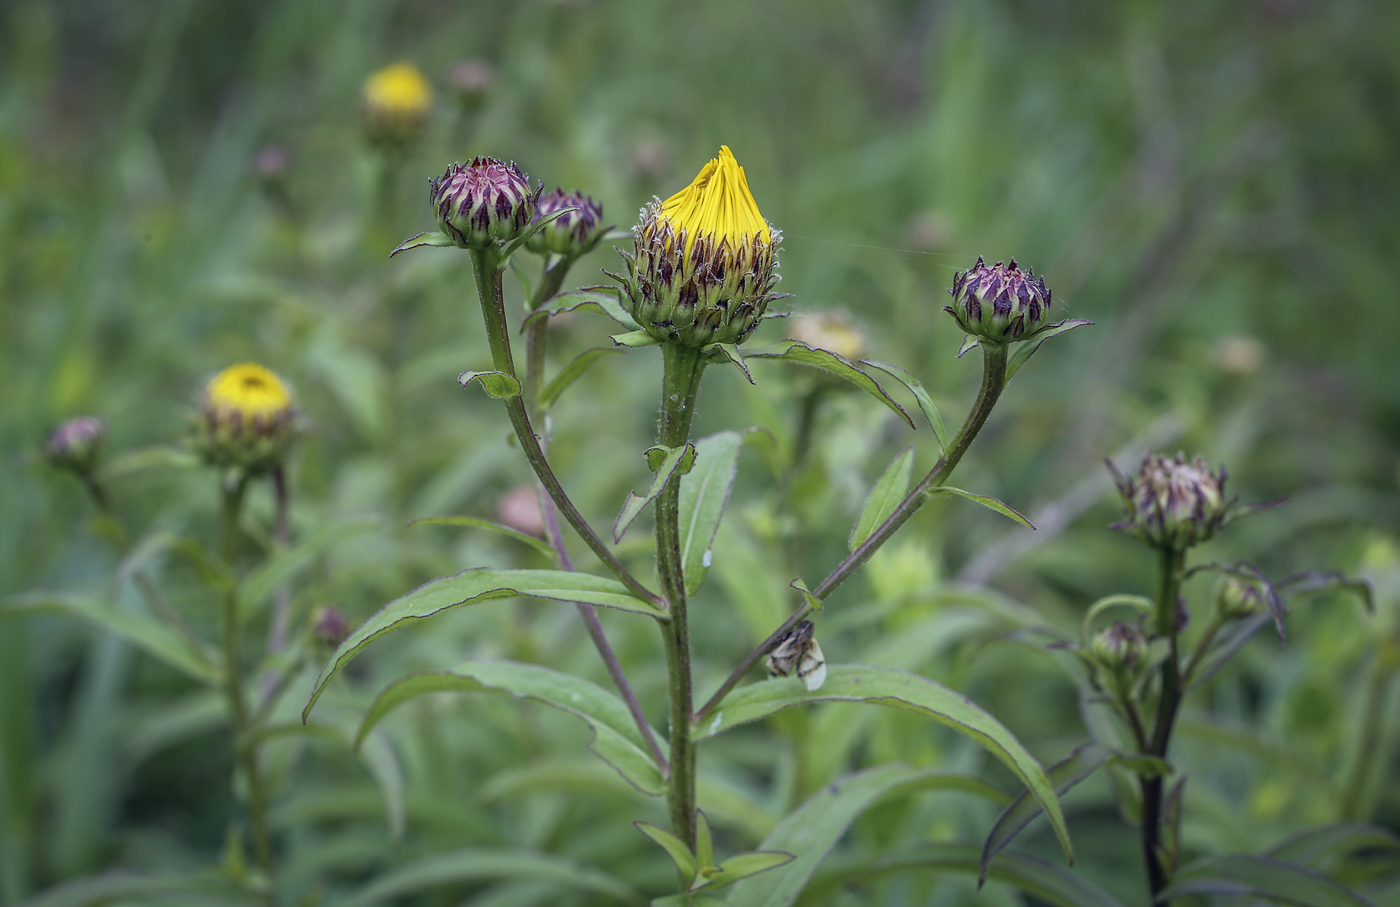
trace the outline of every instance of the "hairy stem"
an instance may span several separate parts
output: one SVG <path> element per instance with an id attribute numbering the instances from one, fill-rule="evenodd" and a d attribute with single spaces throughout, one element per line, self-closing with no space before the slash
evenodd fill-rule
<path id="1" fill-rule="evenodd" d="M 1177 606 L 1185 559 L 1184 551 L 1164 547 L 1160 553 L 1160 584 L 1154 615 L 1156 635 L 1169 640 L 1169 652 L 1160 669 L 1161 689 L 1156 716 L 1148 749 L 1148 755 L 1166 758 L 1183 691 L 1178 646 Z M 1153 904 L 1166 905 L 1159 895 L 1170 881 L 1158 855 L 1162 835 L 1163 777 L 1142 778 L 1143 811 L 1141 832 L 1143 852 Z"/>
<path id="2" fill-rule="evenodd" d="M 693 696 L 686 592 L 681 559 L 679 524 L 679 499 L 681 476 L 673 475 L 656 499 L 656 538 L 658 571 L 671 611 L 671 620 L 659 624 L 663 636 L 668 675 L 670 762 L 667 792 L 673 832 L 694 850 L 696 842 L 695 811 L 696 805 L 695 748 L 690 738 Z M 705 365 L 705 356 L 697 349 L 675 343 L 662 344 L 664 363 L 661 415 L 657 443 L 672 450 L 687 444 L 699 385 Z"/>
<path id="3" fill-rule="evenodd" d="M 1006 345 L 983 344 L 984 366 L 982 382 L 975 402 L 964 423 L 928 474 L 914 486 L 885 521 L 817 586 L 813 593 L 819 599 L 824 599 L 870 557 L 928 500 L 928 492 L 946 482 L 985 423 L 1005 386 L 1008 349 Z M 702 720 L 721 702 L 746 673 L 804 619 L 812 609 L 805 599 L 787 620 L 743 659 L 696 716 L 697 721 Z"/>

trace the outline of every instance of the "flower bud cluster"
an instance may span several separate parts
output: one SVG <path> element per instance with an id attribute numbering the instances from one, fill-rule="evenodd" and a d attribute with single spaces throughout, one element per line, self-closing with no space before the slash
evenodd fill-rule
<path id="1" fill-rule="evenodd" d="M 43 456 L 53 466 L 82 475 L 89 475 L 96 465 L 105 433 L 105 425 L 100 419 L 90 416 L 80 416 L 66 420 L 51 432 L 43 446 Z"/>
<path id="2" fill-rule="evenodd" d="M 558 188 L 539 198 L 534 219 L 538 221 L 558 211 L 569 208 L 575 209 L 561 215 L 547 224 L 526 241 L 526 248 L 539 254 L 555 253 L 571 257 L 576 257 L 592 250 L 603 236 L 605 228 L 602 223 L 602 206 L 590 197 L 576 191 L 567 192 Z"/>
<path id="3" fill-rule="evenodd" d="M 1237 498 L 1225 499 L 1226 469 L 1214 473 L 1200 455 L 1188 462 L 1183 453 L 1171 458 L 1158 454 L 1145 456 L 1136 476 L 1123 475 L 1113 468 L 1116 483 L 1126 508 L 1126 518 L 1112 527 L 1126 531 L 1153 547 L 1171 549 L 1180 551 L 1207 540 L 1221 528 L 1229 511 L 1237 502 Z"/>
<path id="4" fill-rule="evenodd" d="M 955 274 L 953 287 L 948 291 L 954 298 L 953 305 L 945 307 L 965 332 L 987 341 L 1001 343 L 1027 339 L 1046 326 L 1052 297 L 1043 279 L 1036 277 L 1032 270 L 1021 271 L 1014 259 L 1007 264 L 999 262 L 989 268 L 980 256 L 975 266 L 966 272 Z"/>
<path id="5" fill-rule="evenodd" d="M 297 413 L 288 387 L 271 371 L 258 364 L 250 362 L 229 367 L 211 379 L 204 391 L 194 429 L 193 445 L 209 465 L 241 468 L 252 474 L 266 472 L 281 464 L 298 434 Z"/>
<path id="6" fill-rule="evenodd" d="M 469 249 L 484 250 L 519 237 L 533 220 L 541 187 L 531 190 L 527 177 L 516 164 L 487 157 L 476 157 L 468 164 L 453 164 L 442 177 L 430 180 L 430 201 L 437 215 L 441 229 L 458 246 Z"/>

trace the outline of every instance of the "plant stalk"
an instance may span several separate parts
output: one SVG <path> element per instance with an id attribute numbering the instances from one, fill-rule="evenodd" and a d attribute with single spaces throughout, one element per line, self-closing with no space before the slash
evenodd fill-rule
<path id="1" fill-rule="evenodd" d="M 1169 652 L 1161 667 L 1161 693 L 1148 751 L 1149 755 L 1166 758 L 1183 691 L 1178 646 L 1177 605 L 1185 560 L 1185 552 L 1174 548 L 1162 548 L 1160 554 L 1160 583 L 1154 616 L 1156 635 L 1169 640 Z M 1169 879 L 1158 855 L 1162 834 L 1163 776 L 1142 779 L 1143 810 L 1141 834 L 1143 852 L 1153 904 L 1164 905 L 1168 902 L 1159 898 L 1160 892 L 1166 888 Z"/>

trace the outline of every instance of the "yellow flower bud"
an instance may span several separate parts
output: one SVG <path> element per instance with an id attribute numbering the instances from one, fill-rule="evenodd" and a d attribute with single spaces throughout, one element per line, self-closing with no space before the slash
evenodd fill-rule
<path id="1" fill-rule="evenodd" d="M 247 362 L 227 368 L 210 380 L 204 391 L 194 435 L 194 445 L 209 465 L 241 467 L 251 473 L 263 472 L 280 465 L 297 434 L 296 412 L 290 391 L 277 375 L 257 363 Z"/>

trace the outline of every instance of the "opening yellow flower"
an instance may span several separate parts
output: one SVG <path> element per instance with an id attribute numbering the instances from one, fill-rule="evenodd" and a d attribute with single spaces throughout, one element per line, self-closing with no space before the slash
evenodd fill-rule
<path id="1" fill-rule="evenodd" d="M 364 97 L 366 105 L 372 113 L 380 113 L 410 118 L 425 116 L 432 100 L 431 87 L 418 68 L 410 63 L 399 62 L 378 70 L 367 79 L 364 88 Z"/>
<path id="2" fill-rule="evenodd" d="M 227 368 L 211 379 L 206 389 L 206 405 L 235 414 L 249 421 L 276 416 L 291 408 L 292 400 L 289 390 L 276 374 L 255 362 L 247 362 Z"/>
<path id="3" fill-rule="evenodd" d="M 661 206 L 661 217 L 671 222 L 673 228 L 686 233 L 686 252 L 690 252 L 697 236 L 712 234 L 717 242 L 728 239 L 730 246 L 756 238 L 765 243 L 771 240 L 769 229 L 748 186 L 745 173 L 728 146 L 724 145 L 717 156 L 704 166 L 690 185 L 670 197 Z"/>

